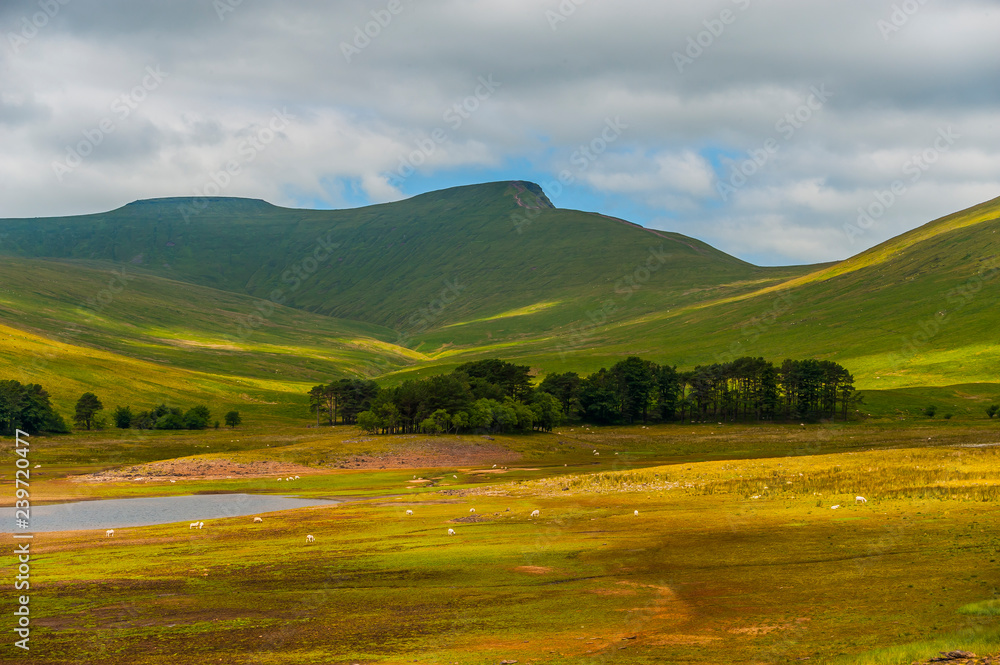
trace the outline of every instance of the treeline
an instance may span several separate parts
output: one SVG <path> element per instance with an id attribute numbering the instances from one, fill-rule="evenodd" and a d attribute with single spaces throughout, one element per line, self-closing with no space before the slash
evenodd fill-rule
<path id="1" fill-rule="evenodd" d="M 565 421 L 583 421 L 601 424 L 630 424 L 639 422 L 764 421 L 796 419 L 847 419 L 857 401 L 851 373 L 834 361 L 787 360 L 779 367 L 761 358 L 743 357 L 728 363 L 699 366 L 687 373 L 633 356 L 583 378 L 575 372 L 548 374 L 537 387 L 533 386 L 529 367 L 495 359 L 465 363 L 452 372 L 383 389 L 371 380 L 345 379 L 312 388 L 309 399 L 319 424 L 321 417 L 332 426 L 339 415 L 341 424 L 355 423 L 370 433 L 435 433 L 548 431 Z"/>
<path id="2" fill-rule="evenodd" d="M 12 380 L 0 380 L 0 434 L 11 435 L 18 429 L 34 434 L 40 432 L 67 433 L 71 430 L 60 415 L 53 409 L 48 392 L 39 384 L 25 384 Z M 130 406 L 117 407 L 111 415 L 114 425 L 119 428 L 156 429 L 205 429 L 212 426 L 212 416 L 207 406 L 199 405 L 186 410 L 162 404 L 152 409 L 134 413 Z M 76 401 L 73 417 L 76 428 L 81 430 L 104 429 L 109 426 L 102 402 L 94 393 L 86 392 Z M 235 427 L 243 421 L 238 411 L 230 411 L 225 416 L 226 426 Z M 214 421 L 214 427 L 219 428 L 220 422 Z"/>
<path id="3" fill-rule="evenodd" d="M 22 384 L 15 380 L 0 380 L 0 433 L 11 435 L 18 429 L 33 434 L 43 431 L 57 433 L 67 433 L 69 429 L 62 417 L 53 409 L 48 392 L 39 384 Z"/>
<path id="4" fill-rule="evenodd" d="M 856 398 L 852 375 L 836 362 L 811 360 L 785 360 L 779 368 L 762 358 L 743 357 L 727 363 L 698 366 L 692 371 L 678 372 L 675 367 L 653 363 L 634 356 L 584 378 L 573 372 L 547 375 L 538 388 L 559 397 L 565 416 L 603 424 L 629 424 L 641 421 L 691 421 L 722 420 L 730 422 L 799 419 L 847 419 Z"/>

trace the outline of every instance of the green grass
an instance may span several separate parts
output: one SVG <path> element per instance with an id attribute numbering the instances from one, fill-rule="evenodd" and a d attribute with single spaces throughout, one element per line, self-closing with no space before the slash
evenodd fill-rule
<path id="1" fill-rule="evenodd" d="M 996 599 L 989 600 L 972 603 L 965 605 L 958 609 L 958 613 L 976 616 L 991 616 L 1000 615 L 1000 602 Z"/>
<path id="2" fill-rule="evenodd" d="M 32 594 L 35 656 L 57 664 L 100 656 L 104 662 L 146 665 L 196 657 L 205 662 L 309 663 L 314 662 L 528 662 L 579 663 L 594 658 L 624 663 L 731 662 L 907 663 L 945 650 L 1000 651 L 995 617 L 962 613 L 993 591 L 985 562 L 998 558 L 1000 543 L 990 528 L 1000 503 L 981 489 L 1000 482 L 996 449 L 953 445 L 994 439 L 985 428 L 951 426 L 952 439 L 934 447 L 888 449 L 893 430 L 872 424 L 839 427 L 775 428 L 691 428 L 683 435 L 691 447 L 712 452 L 721 436 L 746 441 L 748 458 L 695 462 L 671 428 L 615 428 L 501 440 L 524 454 L 509 474 L 484 478 L 449 467 L 415 472 L 426 477 L 452 477 L 465 495 L 399 489 L 414 474 L 407 470 L 320 469 L 303 479 L 303 495 L 370 496 L 370 500 L 267 514 L 258 526 L 248 517 L 213 520 L 196 533 L 184 523 L 116 530 L 114 540 L 87 531 L 37 535 Z M 391 437 L 366 442 L 356 432 L 289 433 L 279 449 L 277 434 L 245 433 L 240 449 L 201 455 L 308 461 L 317 452 L 385 453 Z M 195 483 L 196 490 L 253 491 L 248 481 Z M 95 436 L 79 442 L 97 455 L 105 443 Z M 610 458 L 590 474 L 593 447 Z M 822 454 L 779 454 L 790 447 L 804 452 L 819 440 Z M 961 489 L 949 495 L 923 491 L 944 483 Z M 99 496 L 122 495 L 103 483 L 90 489 Z M 53 478 L 35 492 L 57 491 L 63 481 Z M 572 442 L 572 450 L 548 450 L 554 441 Z M 472 506 L 483 522 L 463 522 Z M 856 492 L 867 492 L 868 504 L 853 504 Z M 897 429 L 901 442 L 921 434 Z"/>

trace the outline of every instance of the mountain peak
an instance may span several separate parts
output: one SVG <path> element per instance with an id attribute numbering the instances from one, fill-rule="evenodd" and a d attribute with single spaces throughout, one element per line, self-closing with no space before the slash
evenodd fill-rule
<path id="1" fill-rule="evenodd" d="M 124 206 L 118 210 L 133 212 L 147 212 L 160 209 L 188 207 L 198 211 L 211 211 L 216 213 L 237 214 L 262 213 L 276 210 L 275 206 L 262 199 L 257 199 L 234 197 L 207 196 L 197 197 L 165 197 L 136 200 Z"/>

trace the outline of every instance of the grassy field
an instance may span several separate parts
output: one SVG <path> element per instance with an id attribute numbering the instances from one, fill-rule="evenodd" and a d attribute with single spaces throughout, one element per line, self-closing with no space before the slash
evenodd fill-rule
<path id="1" fill-rule="evenodd" d="M 41 663 L 88 661 L 139 664 L 186 662 L 337 663 L 497 663 L 504 659 L 528 663 L 773 663 L 778 662 L 907 663 L 946 648 L 1000 652 L 996 605 L 996 565 L 1000 541 L 992 527 L 1000 507 L 1000 451 L 995 423 L 952 420 L 900 427 L 889 423 L 757 427 L 718 425 L 605 428 L 576 427 L 522 437 L 368 437 L 351 428 L 156 434 L 138 442 L 103 433 L 41 439 L 32 460 L 43 475 L 33 480 L 33 499 L 77 497 L 99 498 L 223 491 L 289 492 L 272 478 L 165 482 L 71 483 L 66 476 L 165 459 L 275 461 L 309 466 L 294 494 L 354 499 L 339 505 L 266 514 L 262 525 L 248 517 L 213 520 L 194 532 L 185 523 L 117 529 L 114 539 L 90 531 L 36 534 L 32 575 L 32 659 Z M 401 456 L 432 448 L 470 449 L 491 446 L 476 466 L 453 462 L 425 468 L 352 469 L 352 460 Z"/>

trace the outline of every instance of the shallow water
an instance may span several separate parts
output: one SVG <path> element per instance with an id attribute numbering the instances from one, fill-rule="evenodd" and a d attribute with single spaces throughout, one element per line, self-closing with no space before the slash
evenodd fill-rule
<path id="1" fill-rule="evenodd" d="M 305 499 L 283 496 L 239 494 L 213 494 L 147 498 L 96 500 L 37 506 L 31 508 L 29 529 L 15 529 L 14 507 L 5 509 L 8 518 L 1 527 L 5 533 L 22 533 L 115 528 L 185 522 L 185 529 L 190 522 L 259 514 L 295 508 L 335 504 L 340 502 L 333 500 Z"/>

